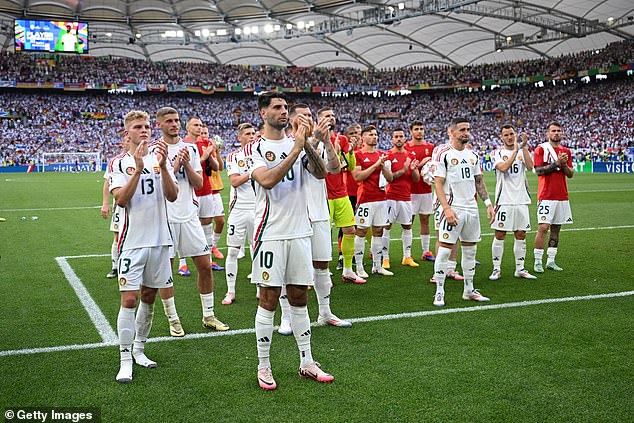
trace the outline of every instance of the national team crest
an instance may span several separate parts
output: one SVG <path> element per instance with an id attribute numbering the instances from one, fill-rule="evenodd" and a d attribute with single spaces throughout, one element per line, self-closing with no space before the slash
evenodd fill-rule
<path id="1" fill-rule="evenodd" d="M 470 161 L 471 165 L 475 165 L 475 159 L 471 158 Z"/>
<path id="2" fill-rule="evenodd" d="M 124 286 L 127 284 L 127 280 L 124 278 L 120 278 L 119 281 L 119 285 L 123 287 Z"/>
<path id="3" fill-rule="evenodd" d="M 245 163 L 245 161 L 243 160 L 239 160 L 238 162 L 238 166 L 240 167 L 244 167 Z"/>
<path id="4" fill-rule="evenodd" d="M 504 227 L 504 223 L 500 222 L 498 225 L 499 228 L 503 228 Z"/>
<path id="5" fill-rule="evenodd" d="M 505 161 L 508 160 L 508 156 L 503 156 L 503 160 Z"/>
<path id="6" fill-rule="evenodd" d="M 264 281 L 268 281 L 270 278 L 270 276 L 268 272 L 264 271 L 263 273 L 262 271 L 262 278 Z"/>
<path id="7" fill-rule="evenodd" d="M 545 216 L 541 216 L 541 220 L 544 221 L 548 218 Z"/>
<path id="8" fill-rule="evenodd" d="M 119 230 L 118 229 L 118 224 L 116 223 L 115 222 L 114 226 L 113 226 L 115 231 Z"/>
<path id="9" fill-rule="evenodd" d="M 153 165 L 153 170 L 155 174 L 160 174 L 160 167 L 156 165 L 154 167 Z"/>
<path id="10" fill-rule="evenodd" d="M 451 160 L 451 164 L 454 165 L 458 165 L 458 159 L 454 158 Z"/>
<path id="11" fill-rule="evenodd" d="M 365 222 L 365 221 L 362 217 L 360 220 L 360 224 L 364 224 Z"/>
<path id="12" fill-rule="evenodd" d="M 443 239 L 445 239 L 445 240 L 449 238 L 449 234 L 445 233 L 443 235 Z"/>
<path id="13" fill-rule="evenodd" d="M 265 154 L 265 157 L 267 160 L 272 162 L 273 161 L 277 158 L 276 157 L 275 153 L 271 151 L 267 151 Z"/>
<path id="14" fill-rule="evenodd" d="M 127 167 L 125 172 L 126 172 L 127 175 L 131 175 L 135 172 L 135 168 L 133 167 Z"/>

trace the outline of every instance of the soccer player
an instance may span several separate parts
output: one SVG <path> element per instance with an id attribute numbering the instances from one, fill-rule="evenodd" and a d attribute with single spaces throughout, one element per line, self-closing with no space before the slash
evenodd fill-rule
<path id="1" fill-rule="evenodd" d="M 181 127 L 179 114 L 176 109 L 169 107 L 163 107 L 156 112 L 159 127 L 162 132 L 162 139 L 167 145 L 169 158 L 173 164 L 175 174 L 179 187 L 178 199 L 167 206 L 168 221 L 174 244 L 173 258 L 175 253 L 184 258 L 191 257 L 197 269 L 198 277 L 198 287 L 202 308 L 202 323 L 204 327 L 210 328 L 220 331 L 225 331 L 230 328 L 215 317 L 214 307 L 213 279 L 209 249 L 202 227 L 198 219 L 198 202 L 193 188 L 201 188 L 203 184 L 203 175 L 197 148 L 194 144 L 185 142 L 179 135 Z M 163 301 L 164 309 L 170 325 L 170 335 L 178 337 L 185 334 L 174 304 L 174 288 L 161 289 L 160 294 Z"/>
<path id="2" fill-rule="evenodd" d="M 214 171 L 211 167 L 207 169 L 211 171 L 209 177 L 212 189 L 213 211 L 213 228 L 212 241 L 210 245 L 213 256 L 217 259 L 224 259 L 224 255 L 217 249 L 217 244 L 221 237 L 225 222 L 224 215 L 224 208 L 220 192 L 224 188 L 221 177 L 219 172 L 224 169 L 224 164 L 218 143 L 211 139 L 210 143 L 215 147 L 212 154 L 218 164 L 218 169 Z M 201 129 L 201 138 L 209 140 L 210 133 L 207 126 L 203 125 Z M 217 270 L 223 270 L 225 269 L 217 265 Z"/>
<path id="3" fill-rule="evenodd" d="M 311 243 L 312 261 L 314 272 L 314 288 L 319 306 L 319 316 L 317 321 L 318 325 L 330 325 L 340 327 L 351 327 L 352 323 L 340 319 L 331 311 L 330 304 L 332 283 L 329 270 L 329 263 L 332 257 L 332 243 L 331 238 L 330 215 L 328 207 L 326 180 L 318 178 L 309 173 L 306 178 L 306 188 L 308 208 L 308 214 L 312 230 Z M 329 173 L 340 173 L 340 162 L 336 151 L 330 140 L 329 122 L 324 119 L 319 122 L 315 132 L 311 109 L 307 104 L 297 103 L 292 106 L 289 111 L 290 120 L 293 128 L 299 115 L 304 116 L 310 127 L 309 136 L 307 140 L 319 154 L 325 165 L 326 169 Z M 314 131 L 316 137 L 311 137 Z"/>
<path id="4" fill-rule="evenodd" d="M 453 246 L 460 240 L 462 252 L 462 269 L 464 273 L 464 282 L 463 299 L 484 302 L 491 300 L 482 295 L 474 288 L 473 281 L 475 273 L 476 244 L 480 239 L 480 224 L 476 197 L 476 192 L 486 205 L 488 218 L 493 221 L 493 209 L 482 174 L 478 156 L 466 146 L 470 140 L 470 122 L 465 118 L 454 118 L 448 127 L 449 143 L 437 149 L 433 160 L 435 165 L 434 180 L 437 197 L 442 211 L 439 218 L 439 245 L 436 260 L 434 264 L 436 288 L 433 304 L 437 306 L 445 306 L 445 295 L 444 286 L 450 253 Z"/>
<path id="5" fill-rule="evenodd" d="M 500 137 L 504 145 L 492 153 L 496 175 L 495 218 L 491 226 L 495 231 L 495 236 L 492 243 L 492 251 L 493 271 L 489 278 L 491 280 L 498 280 L 501 276 L 501 265 L 504 248 L 504 240 L 508 231 L 514 232 L 515 277 L 529 279 L 537 279 L 525 269 L 526 241 L 526 233 L 530 228 L 530 221 L 528 207 L 531 201 L 526 176 L 526 171 L 533 171 L 533 162 L 531 155 L 526 146 L 529 136 L 525 133 L 521 133 L 521 141 L 519 145 L 514 126 L 507 124 L 501 127 Z"/>
<path id="6" fill-rule="evenodd" d="M 307 140 L 310 129 L 309 122 L 301 114 L 295 121 L 295 139 L 287 137 L 284 130 L 288 122 L 287 102 L 284 94 L 277 92 L 265 92 L 258 97 L 258 110 L 265 124 L 262 137 L 247 146 L 247 154 L 252 160 L 250 172 L 255 184 L 256 197 L 255 246 L 252 273 L 252 282 L 260 286 L 259 306 L 255 318 L 255 326 L 259 363 L 257 376 L 260 387 L 266 390 L 276 389 L 277 385 L 271 371 L 270 354 L 274 317 L 281 291 L 285 287 L 291 310 L 291 325 L 300 354 L 299 376 L 329 383 L 334 380 L 333 376 L 324 372 L 313 359 L 311 351 L 311 331 L 307 305 L 307 287 L 312 284 L 310 237 L 312 233 L 308 213 L 306 186 L 307 171 L 319 178 L 325 178 L 327 172 L 323 162 Z"/>
<path id="7" fill-rule="evenodd" d="M 371 249 L 373 264 L 371 273 L 389 276 L 393 276 L 392 272 L 382 267 L 381 253 L 383 245 L 383 229 L 388 223 L 386 192 L 380 185 L 380 175 L 384 177 L 387 182 L 392 182 L 393 178 L 392 173 L 386 164 L 387 155 L 376 149 L 378 137 L 376 128 L 370 125 L 363 128 L 361 133 L 363 147 L 355 152 L 356 160 L 356 166 L 353 172 L 354 179 L 360 184 L 356 214 L 355 261 L 358 275 L 363 278 L 369 277 L 363 267 L 363 258 L 365 246 L 365 237 L 370 227 L 372 231 Z"/>
<path id="8" fill-rule="evenodd" d="M 412 219 L 413 221 L 411 194 L 411 187 L 420 181 L 420 174 L 418 168 L 418 162 L 414 153 L 407 151 L 404 147 L 406 141 L 404 129 L 398 127 L 393 130 L 392 135 L 393 149 L 388 151 L 387 159 L 391 164 L 393 179 L 387 186 L 386 193 L 389 223 L 383 230 L 382 266 L 385 270 L 390 268 L 389 250 L 390 246 L 390 233 L 391 225 L 395 223 L 401 224 L 402 230 L 402 244 L 403 252 L 402 265 L 414 267 L 420 266 L 411 258 L 412 234 Z"/>
<path id="9" fill-rule="evenodd" d="M 353 208 L 349 200 L 343 174 L 340 172 L 335 174 L 329 173 L 326 178 L 327 191 L 330 214 L 330 219 L 336 227 L 341 229 L 343 236 L 341 243 L 341 248 L 343 259 L 342 281 L 360 284 L 366 283 L 365 279 L 353 271 L 352 264 L 355 248 L 355 220 Z M 341 169 L 353 170 L 356 165 L 354 154 L 347 138 L 335 132 L 336 118 L 332 108 L 326 107 L 318 110 L 318 123 L 325 119 L 328 123 L 330 128 L 330 140 L 338 154 L 342 164 Z"/>
<path id="10" fill-rule="evenodd" d="M 228 228 L 226 239 L 228 249 L 225 267 L 227 286 L 227 292 L 221 303 L 225 305 L 232 304 L 236 296 L 235 290 L 238 267 L 238 258 L 240 250 L 244 245 L 246 238 L 251 247 L 253 243 L 255 195 L 248 170 L 247 158 L 244 151 L 245 146 L 255 140 L 255 129 L 251 123 L 243 123 L 238 126 L 238 139 L 241 145 L 239 149 L 229 154 L 226 161 L 227 172 L 231 186 L 228 223 Z"/>
<path id="11" fill-rule="evenodd" d="M 352 171 L 355 167 L 346 166 L 344 161 L 342 172 L 344 176 L 344 181 L 349 200 L 353 210 L 356 208 L 358 184 L 354 179 L 352 175 Z M 354 151 L 360 147 L 360 143 L 361 125 L 354 123 L 344 129 L 344 134 L 347 138 L 350 144 L 351 157 L 354 157 Z M 343 232 L 340 227 L 338 235 L 338 245 L 339 257 L 337 265 L 337 270 L 343 270 L 343 257 L 341 244 L 344 236 Z"/>
<path id="12" fill-rule="evenodd" d="M 186 126 L 188 133 L 184 140 L 196 144 L 200 158 L 203 171 L 203 185 L 201 189 L 194 189 L 199 201 L 198 216 L 205 234 L 205 238 L 210 247 L 213 243 L 214 236 L 212 224 L 215 206 L 211 182 L 208 176 L 213 170 L 217 170 L 219 165 L 215 157 L 217 153 L 217 146 L 207 138 L 201 136 L 203 125 L 201 119 L 195 116 L 188 118 Z M 222 268 L 212 261 L 212 270 L 218 270 Z M 186 267 L 182 268 L 182 262 L 179 268 L 179 272 L 189 273 Z"/>
<path id="13" fill-rule="evenodd" d="M 568 148 L 561 146 L 562 134 L 562 125 L 554 120 L 547 125 L 547 132 L 548 141 L 541 144 L 534 150 L 534 159 L 535 171 L 538 176 L 538 203 L 537 207 L 538 223 L 538 230 L 535 238 L 534 249 L 534 271 L 538 273 L 544 273 L 542 261 L 546 237 L 550 229 L 548 244 L 546 268 L 557 271 L 564 270 L 555 263 L 558 246 L 560 229 L 562 224 L 573 224 L 572 215 L 568 197 L 567 183 L 566 178 L 572 178 L 574 174 L 572 164 L 572 155 Z"/>
<path id="14" fill-rule="evenodd" d="M 120 207 L 113 201 L 111 221 L 110 226 L 110 230 L 113 234 L 113 242 L 111 246 L 111 258 L 112 266 L 111 270 L 105 277 L 111 279 L 118 277 L 117 266 L 119 254 L 118 248 L 119 234 L 119 224 L 121 223 L 123 216 L 123 209 Z M 106 220 L 110 213 L 110 189 L 109 184 L 110 174 L 112 171 L 112 164 L 114 160 L 123 156 L 126 154 L 128 147 L 128 137 L 124 136 L 122 140 L 123 149 L 122 153 L 112 158 L 108 164 L 106 171 L 104 174 L 104 183 L 102 192 L 103 200 L 101 210 L 101 215 Z"/>
<path id="15" fill-rule="evenodd" d="M 413 181 L 411 189 L 412 205 L 414 215 L 418 215 L 420 223 L 420 239 L 423 253 L 421 257 L 422 260 L 435 261 L 434 255 L 430 252 L 430 227 L 429 216 L 433 213 L 432 188 L 420 178 L 419 181 Z M 411 141 L 405 144 L 405 149 L 413 153 L 421 169 L 430 160 L 435 146 L 431 143 L 424 141 L 424 126 L 421 121 L 415 120 L 410 123 L 410 127 Z"/>
<path id="16" fill-rule="evenodd" d="M 131 111 L 124 118 L 125 135 L 129 137 L 129 150 L 124 156 L 114 159 L 109 182 L 110 189 L 118 205 L 125 209 L 125 217 L 119 242 L 120 255 L 118 268 L 121 303 L 117 323 L 117 328 L 120 347 L 120 369 L 116 377 L 117 382 L 132 382 L 133 366 L 132 360 L 143 367 L 154 368 L 158 365 L 144 354 L 144 347 L 152 325 L 154 303 L 158 288 L 174 286 L 169 257 L 169 248 L 172 242 L 168 225 L 165 200 L 172 202 L 178 197 L 178 187 L 167 154 L 167 147 L 164 141 L 158 141 L 152 153 L 147 146 L 152 132 L 148 114 L 141 111 Z M 135 309 L 140 295 L 141 301 L 135 318 Z"/>

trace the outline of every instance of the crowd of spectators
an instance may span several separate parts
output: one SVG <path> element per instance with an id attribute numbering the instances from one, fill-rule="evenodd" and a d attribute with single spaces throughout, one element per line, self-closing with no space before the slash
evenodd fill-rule
<path id="1" fill-rule="evenodd" d="M 537 75 L 566 75 L 584 70 L 634 63 L 634 41 L 626 40 L 613 43 L 600 50 L 588 51 L 556 57 L 531 60 L 459 67 L 449 66 L 417 66 L 393 69 L 364 70 L 349 68 L 321 68 L 226 65 L 209 63 L 153 62 L 138 59 L 44 54 L 31 54 L 4 52 L 0 56 L 0 81 L 84 83 L 97 85 L 122 84 L 128 83 L 142 85 L 153 84 L 182 85 L 239 86 L 251 88 L 279 86 L 284 87 L 345 87 L 348 91 L 361 90 L 368 87 L 425 84 L 432 86 L 496 79 L 516 78 Z"/>
<path id="2" fill-rule="evenodd" d="M 634 145 L 634 76 L 586 84 L 579 82 L 541 88 L 519 87 L 472 92 L 460 91 L 424 91 L 402 96 L 370 95 L 355 95 L 336 97 L 324 97 L 317 95 L 292 97 L 291 101 L 307 103 L 314 111 L 327 105 L 333 107 L 338 118 L 338 128 L 341 132 L 346 125 L 355 122 L 376 125 L 380 135 L 379 148 L 391 148 L 390 131 L 399 126 L 406 128 L 412 120 L 422 120 L 425 124 L 427 141 L 437 144 L 447 142 L 446 126 L 449 119 L 460 114 L 471 119 L 474 149 L 486 160 L 499 143 L 498 132 L 502 123 L 510 122 L 529 135 L 532 147 L 545 140 L 545 124 L 555 119 L 562 123 L 566 138 L 565 142 L 579 160 L 631 160 L 630 150 Z M 237 95 L 219 94 L 209 96 L 165 93 L 150 95 L 116 95 L 88 93 L 59 93 L 39 91 L 4 91 L 0 97 L 0 110 L 6 118 L 0 120 L 0 164 L 22 164 L 37 160 L 41 152 L 99 151 L 105 157 L 111 157 L 119 152 L 123 117 L 127 111 L 134 109 L 146 110 L 151 114 L 163 106 L 171 106 L 180 111 L 183 120 L 192 115 L 198 115 L 209 127 L 210 133 L 224 139 L 224 153 L 230 152 L 237 147 L 236 126 L 243 122 L 260 123 L 255 96 L 246 94 Z M 158 136 L 157 128 L 152 135 Z"/>

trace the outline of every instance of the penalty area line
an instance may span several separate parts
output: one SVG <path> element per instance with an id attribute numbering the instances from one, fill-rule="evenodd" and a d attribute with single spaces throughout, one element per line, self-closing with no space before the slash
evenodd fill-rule
<path id="1" fill-rule="evenodd" d="M 437 315 L 462 313 L 484 311 L 540 305 L 602 299 L 634 296 L 634 291 L 624 291 L 620 292 L 588 295 L 525 301 L 454 308 L 402 313 L 345 319 L 353 323 L 365 323 L 381 321 L 423 317 Z M 96 343 L 59 346 L 0 351 L 0 357 L 79 350 L 99 348 L 117 346 L 117 339 Z M 182 337 L 159 337 L 147 339 L 148 343 L 172 342 L 185 340 L 231 336 L 256 333 L 254 328 L 231 330 L 224 332 L 212 332 L 189 334 Z M 310 326 L 317 326 L 314 322 Z"/>

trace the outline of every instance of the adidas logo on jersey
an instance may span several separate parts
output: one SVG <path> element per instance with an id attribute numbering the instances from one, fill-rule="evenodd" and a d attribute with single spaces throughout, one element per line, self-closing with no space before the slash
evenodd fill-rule
<path id="1" fill-rule="evenodd" d="M 465 160 L 467 159 L 462 159 L 461 164 L 466 164 L 469 163 Z"/>
<path id="2" fill-rule="evenodd" d="M 365 158 L 364 161 L 364 163 L 370 162 L 370 159 L 369 158 Z"/>

